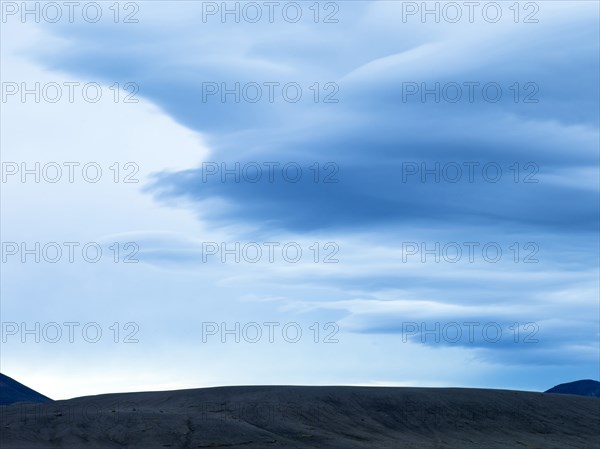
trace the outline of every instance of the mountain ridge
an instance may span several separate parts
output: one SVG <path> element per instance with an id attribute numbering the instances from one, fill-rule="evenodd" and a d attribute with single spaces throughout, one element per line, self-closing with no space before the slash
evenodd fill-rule
<path id="1" fill-rule="evenodd" d="M 98 449 L 121 447 L 142 447 L 149 449 L 171 447 L 193 448 L 204 447 L 243 447 L 247 449 L 305 449 L 317 447 L 324 449 L 365 449 L 402 447 L 406 449 L 503 449 L 512 448 L 577 449 L 600 449 L 600 442 L 595 439 L 597 423 L 600 418 L 600 404 L 596 398 L 520 391 L 458 388 L 279 386 L 248 386 L 244 387 L 223 387 L 136 393 L 117 393 L 83 397 L 42 404 L 18 404 L 1 408 L 3 429 L 0 446 L 6 449 L 15 448 L 41 449 L 83 447 Z"/>
<path id="2" fill-rule="evenodd" d="M 575 381 L 561 384 L 552 387 L 544 393 L 567 394 L 594 397 L 600 397 L 600 382 L 589 379 Z"/>
<path id="3" fill-rule="evenodd" d="M 8 405 L 19 402 L 42 403 L 53 401 L 52 399 L 24 385 L 10 377 L 4 374 L 0 373 L 0 405 Z"/>

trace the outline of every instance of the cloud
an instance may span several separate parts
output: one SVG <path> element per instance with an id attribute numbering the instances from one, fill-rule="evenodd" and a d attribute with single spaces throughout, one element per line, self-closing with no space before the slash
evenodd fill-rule
<path id="1" fill-rule="evenodd" d="M 543 4 L 538 24 L 480 22 L 463 26 L 399 22 L 401 2 L 343 2 L 338 24 L 282 23 L 265 24 L 202 22 L 201 2 L 189 2 L 173 8 L 162 2 L 144 2 L 139 24 L 38 25 L 16 29 L 3 26 L 3 77 L 33 81 L 96 80 L 104 86 L 133 82 L 139 85 L 139 104 L 3 105 L 3 157 L 33 160 L 51 158 L 94 159 L 108 166 L 115 161 L 140 161 L 139 183 L 125 187 L 110 182 L 77 186 L 3 186 L 3 203 L 15 217 L 3 220 L 4 239 L 95 239 L 108 246 L 113 240 L 138 242 L 140 263 L 129 266 L 8 266 L 3 288 L 3 314 L 44 320 L 63 309 L 83 319 L 138 320 L 145 342 L 118 355 L 103 347 L 72 351 L 98 364 L 110 362 L 111 380 L 101 388 L 121 391 L 132 387 L 118 375 L 133 372 L 118 365 L 118 360 L 154 374 L 140 388 L 252 383 L 377 383 L 382 381 L 421 384 L 548 388 L 559 377 L 589 377 L 597 372 L 597 317 L 598 225 L 598 42 L 597 5 Z M 245 345 L 199 344 L 202 321 L 297 321 L 307 326 L 336 320 L 340 327 L 339 345 Z M 304 259 L 296 263 L 240 263 L 202 262 L 202 242 L 293 242 L 305 249 Z M 403 323 L 469 322 L 498 322 L 508 339 L 491 344 L 486 339 L 431 342 L 413 335 L 403 343 Z M 464 255 L 459 262 L 422 260 L 420 252 L 407 256 L 406 242 L 431 248 L 458 241 Z M 221 102 L 221 92 L 207 96 L 206 87 L 229 88 L 256 82 L 264 91 L 260 102 Z M 55 346 L 43 351 L 12 347 L 8 366 L 27 375 L 26 356 L 46 358 L 48 363 L 60 352 Z M 92 376 L 97 364 L 69 374 L 55 367 L 51 377 L 63 396 L 78 376 Z M 312 261 L 314 242 L 339 245 L 338 264 Z M 532 330 L 522 327 L 531 322 L 539 325 L 538 344 L 514 344 L 511 323 L 520 322 L 520 337 Z M 484 260 L 479 249 L 488 241 L 500 245 L 504 254 L 498 263 Z M 281 85 L 298 82 L 304 93 L 298 102 L 285 101 Z M 479 243 L 475 262 L 466 261 L 464 242 Z M 503 89 L 497 102 L 483 96 L 485 84 Z M 532 242 L 537 263 L 523 263 Z M 279 83 L 271 103 L 265 83 Z M 440 101 L 430 92 L 422 103 L 424 89 L 438 88 Z M 461 101 L 447 101 L 459 87 Z M 76 393 L 90 392 L 80 381 Z"/>

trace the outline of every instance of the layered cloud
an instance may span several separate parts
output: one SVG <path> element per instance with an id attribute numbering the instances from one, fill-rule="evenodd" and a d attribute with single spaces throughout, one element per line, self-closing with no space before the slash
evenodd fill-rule
<path id="1" fill-rule="evenodd" d="M 129 158 L 145 162 L 145 171 L 136 191 L 109 203 L 134 215 L 124 220 L 113 216 L 94 220 L 95 239 L 136 241 L 140 248 L 137 276 L 149 285 L 138 293 L 150 299 L 166 324 L 152 338 L 195 352 L 185 335 L 196 335 L 195 313 L 215 319 L 335 321 L 357 350 L 341 343 L 330 375 L 294 367 L 294 377 L 283 368 L 271 379 L 345 383 L 412 382 L 427 372 L 440 372 L 423 378 L 432 383 L 450 383 L 467 374 L 451 360 L 447 378 L 436 364 L 423 361 L 411 374 L 399 375 L 397 361 L 375 360 L 369 349 L 376 345 L 383 354 L 401 342 L 405 358 L 440 350 L 473 368 L 472 383 L 500 382 L 501 374 L 489 375 L 500 364 L 510 384 L 530 388 L 535 382 L 519 381 L 523 365 L 532 373 L 545 373 L 539 386 L 592 375 L 598 348 L 598 316 L 599 138 L 598 5 L 591 2 L 545 2 L 538 5 L 537 23 L 515 23 L 507 8 L 498 24 L 478 18 L 471 23 L 402 21 L 406 2 L 339 2 L 335 23 L 317 23 L 308 16 L 296 24 L 276 19 L 272 23 L 224 22 L 206 13 L 206 2 L 181 3 L 175 8 L 164 2 L 146 2 L 141 5 L 138 24 L 42 24 L 34 28 L 47 40 L 36 40 L 36 46 L 19 46 L 18 56 L 42 72 L 112 84 L 137 83 L 144 110 L 125 129 L 106 118 L 116 110 L 98 111 L 97 127 L 115 130 L 101 144 L 132 148 Z M 220 244 L 243 245 L 293 242 L 305 251 L 301 260 L 223 262 Z M 497 342 L 469 338 L 424 339 L 412 326 L 424 323 L 429 329 L 464 322 L 497 323 L 506 337 Z M 304 349 L 295 355 L 327 360 L 328 349 Z M 227 382 L 251 383 L 260 371 L 257 367 L 246 377 L 223 375 Z M 209 357 L 223 374 L 230 365 L 219 359 L 219 348 L 211 348 Z M 322 263 L 326 244 L 335 244 L 337 263 Z M 372 369 L 355 367 L 355 351 L 373 363 Z M 144 312 L 149 328 L 157 329 L 160 318 Z M 533 330 L 535 325 L 537 342 L 527 344 L 521 339 Z M 260 360 L 270 363 L 276 358 L 257 348 Z M 204 289 L 203 301 L 194 302 L 192 290 Z M 102 197 L 100 192 L 88 191 L 79 201 Z M 169 292 L 168 304 L 186 316 L 169 309 L 158 292 Z M 276 346 L 275 354 L 285 354 L 285 345 Z M 321 253 L 315 262 L 315 241 Z M 139 296 L 127 300 L 139 305 Z"/>

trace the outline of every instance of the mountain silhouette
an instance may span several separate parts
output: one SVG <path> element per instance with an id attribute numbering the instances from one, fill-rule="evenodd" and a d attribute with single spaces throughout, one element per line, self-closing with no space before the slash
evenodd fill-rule
<path id="1" fill-rule="evenodd" d="M 600 410 L 598 399 L 592 397 L 519 391 L 458 388 L 293 386 L 266 386 L 204 388 L 185 390 L 105 394 L 55 401 L 47 404 L 13 405 L 1 407 L 2 417 L 0 447 L 4 449 L 48 449 L 83 448 L 104 449 L 127 448 L 162 449 L 168 448 L 277 449 L 374 449 L 391 448 L 414 449 L 506 449 L 510 448 L 579 449 L 600 449 L 597 433 Z"/>
<path id="2" fill-rule="evenodd" d="M 51 399 L 41 394 L 5 375 L 0 372 L 0 405 L 7 405 L 19 402 L 43 403 L 52 401 Z"/>
<path id="3" fill-rule="evenodd" d="M 569 394 L 575 395 L 596 397 L 600 397 L 600 382 L 593 380 L 580 380 L 568 383 L 561 384 L 557 385 L 546 391 L 546 393 Z"/>

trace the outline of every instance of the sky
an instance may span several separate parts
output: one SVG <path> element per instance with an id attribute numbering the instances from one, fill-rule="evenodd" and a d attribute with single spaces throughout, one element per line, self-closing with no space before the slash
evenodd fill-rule
<path id="1" fill-rule="evenodd" d="M 591 1 L 482 2 L 473 7 L 464 2 L 347 1 L 329 2 L 82 2 L 77 4 L 1 2 L 1 270 L 2 372 L 55 399 L 112 392 L 265 384 L 472 387 L 543 391 L 563 381 L 600 378 L 599 232 L 600 68 L 599 3 Z"/>

